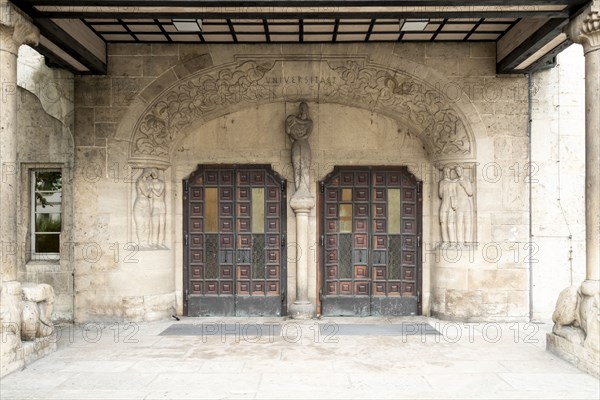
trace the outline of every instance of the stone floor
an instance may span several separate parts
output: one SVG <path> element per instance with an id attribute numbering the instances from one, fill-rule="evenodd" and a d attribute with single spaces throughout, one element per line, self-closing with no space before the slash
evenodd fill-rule
<path id="1" fill-rule="evenodd" d="M 57 352 L 3 378 L 0 383 L 0 399 L 192 399 L 234 398 L 279 399 L 380 399 L 384 398 L 457 399 L 479 398 L 496 399 L 599 399 L 600 382 L 546 351 L 544 342 L 547 325 L 523 324 L 475 324 L 453 323 L 421 317 L 416 319 L 386 318 L 346 318 L 298 322 L 282 319 L 190 319 L 132 324 L 89 324 L 77 327 L 67 326 L 62 328 Z M 269 321 L 282 331 L 279 335 L 264 334 L 259 337 L 252 326 L 229 335 L 164 336 L 159 334 L 173 324 L 204 324 L 200 332 L 210 332 L 220 324 L 263 323 Z M 360 330 L 335 330 L 335 324 L 399 324 L 408 322 L 429 323 L 443 335 L 390 335 L 381 330 L 362 335 Z M 322 334 L 316 325 L 331 323 Z"/>

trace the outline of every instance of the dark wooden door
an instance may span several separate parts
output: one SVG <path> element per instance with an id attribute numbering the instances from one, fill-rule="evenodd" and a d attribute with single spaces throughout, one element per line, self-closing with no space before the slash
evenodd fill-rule
<path id="1" fill-rule="evenodd" d="M 268 166 L 201 166 L 184 181 L 184 313 L 189 316 L 236 316 L 285 315 L 285 281 L 286 274 L 285 229 L 286 215 L 285 182 Z"/>
<path id="2" fill-rule="evenodd" d="M 323 315 L 359 315 L 416 315 L 420 313 L 420 294 L 421 262 L 420 249 L 421 227 L 421 183 L 404 168 L 389 169 L 381 168 L 337 168 L 321 183 L 322 231 L 322 241 L 323 245 L 321 303 Z"/>

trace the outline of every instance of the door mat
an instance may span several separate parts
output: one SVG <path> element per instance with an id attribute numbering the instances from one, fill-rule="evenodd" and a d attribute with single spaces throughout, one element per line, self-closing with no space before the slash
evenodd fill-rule
<path id="1" fill-rule="evenodd" d="M 368 336 L 396 336 L 419 335 L 440 335 L 440 332 L 427 323 L 408 323 L 384 325 L 380 324 L 330 324 L 320 324 L 320 331 L 322 335 L 345 335 Z"/>
<path id="2" fill-rule="evenodd" d="M 317 324 L 321 335 L 333 336 L 337 335 L 374 336 L 397 336 L 420 335 L 437 335 L 441 333 L 427 323 L 408 323 L 384 325 L 380 324 L 355 324 L 333 323 L 319 323 L 311 324 L 288 321 L 281 323 L 277 322 L 271 323 L 244 324 L 206 323 L 197 323 L 193 324 L 185 323 L 172 324 L 162 332 L 159 336 L 232 336 L 255 337 L 278 336 L 294 334 L 301 328 L 313 330 Z"/>

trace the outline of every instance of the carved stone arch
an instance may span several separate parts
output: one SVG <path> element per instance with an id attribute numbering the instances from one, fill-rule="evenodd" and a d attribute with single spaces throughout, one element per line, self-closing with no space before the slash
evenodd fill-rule
<path id="1" fill-rule="evenodd" d="M 231 62 L 198 70 L 179 79 L 173 79 L 173 69 L 166 72 L 139 95 L 139 101 L 130 110 L 129 122 L 120 126 L 120 135 L 124 140 L 129 131 L 129 163 L 169 167 L 174 145 L 190 124 L 210 120 L 247 107 L 281 101 L 300 101 L 337 103 L 374 111 L 397 120 L 420 138 L 434 163 L 449 160 L 474 160 L 476 155 L 474 129 L 485 129 L 477 112 L 465 96 L 455 101 L 449 100 L 444 91 L 451 83 L 424 66 L 402 59 L 402 68 L 386 66 L 370 62 L 366 56 L 355 55 L 349 56 L 247 55 L 238 56 Z M 293 76 L 284 74 L 284 64 L 305 62 L 307 75 L 316 70 L 316 75 Z M 291 97 L 284 84 L 293 84 L 301 93 Z M 170 77 L 170 85 L 164 86 L 165 76 Z M 157 93 L 153 98 L 147 100 L 147 93 Z M 308 66 L 319 62 L 318 68 Z M 301 69 L 303 65 L 297 64 L 295 70 Z"/>

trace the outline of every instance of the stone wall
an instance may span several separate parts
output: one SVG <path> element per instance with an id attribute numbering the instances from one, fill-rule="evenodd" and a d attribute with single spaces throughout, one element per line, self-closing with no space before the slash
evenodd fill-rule
<path id="1" fill-rule="evenodd" d="M 182 244 L 181 181 L 201 163 L 267 163 L 291 181 L 290 144 L 282 129 L 285 116 L 296 112 L 299 101 L 308 102 L 316 128 L 310 140 L 314 156 L 312 192 L 316 195 L 316 182 L 326 176 L 335 165 L 409 165 L 411 172 L 424 181 L 423 276 L 423 313 L 461 320 L 519 320 L 528 318 L 528 274 L 525 260 L 528 231 L 528 193 L 525 181 L 527 156 L 527 79 L 522 76 L 495 77 L 495 48 L 493 44 L 397 44 L 280 45 L 109 45 L 109 76 L 80 76 L 75 79 L 75 141 L 73 181 L 74 215 L 75 319 L 79 321 L 103 319 L 157 319 L 182 310 Z M 455 163 L 468 167 L 475 190 L 477 246 L 440 247 L 438 182 L 441 178 L 438 168 Z M 167 250 L 135 250 L 132 214 L 134 183 L 143 165 L 162 168 L 167 187 Z M 192 83 L 205 82 L 216 95 L 208 99 L 197 97 L 186 103 Z M 317 259 L 309 258 L 310 299 L 316 299 Z M 295 264 L 288 262 L 288 301 L 293 301 Z M 316 212 L 311 213 L 309 240 L 316 247 Z M 161 134 L 148 134 L 150 123 L 166 124 L 172 124 Z M 288 243 L 295 239 L 293 212 L 288 210 Z M 293 193 L 293 185 L 288 185 L 288 199 Z"/>
<path id="2" fill-rule="evenodd" d="M 72 240 L 70 228 L 73 224 L 72 199 L 73 135 L 73 75 L 66 71 L 46 67 L 42 56 L 26 46 L 20 48 L 18 71 L 18 155 L 20 179 L 20 187 L 18 201 L 18 220 L 19 266 L 17 278 L 20 282 L 45 283 L 51 285 L 55 290 L 54 320 L 72 321 L 73 317 L 73 258 L 69 256 Z M 63 179 L 62 203 L 62 216 L 63 232 L 61 236 L 61 249 L 64 251 L 60 260 L 31 260 L 31 170 L 49 168 L 61 170 Z"/>
<path id="3" fill-rule="evenodd" d="M 559 55 L 557 67 L 534 74 L 535 93 L 533 104 L 532 147 L 532 161 L 534 176 L 532 183 L 532 230 L 536 253 L 533 259 L 533 320 L 550 320 L 559 294 L 564 288 L 573 285 L 578 286 L 585 278 L 585 203 L 584 199 L 585 127 L 584 57 L 581 45 L 573 45 Z"/>

